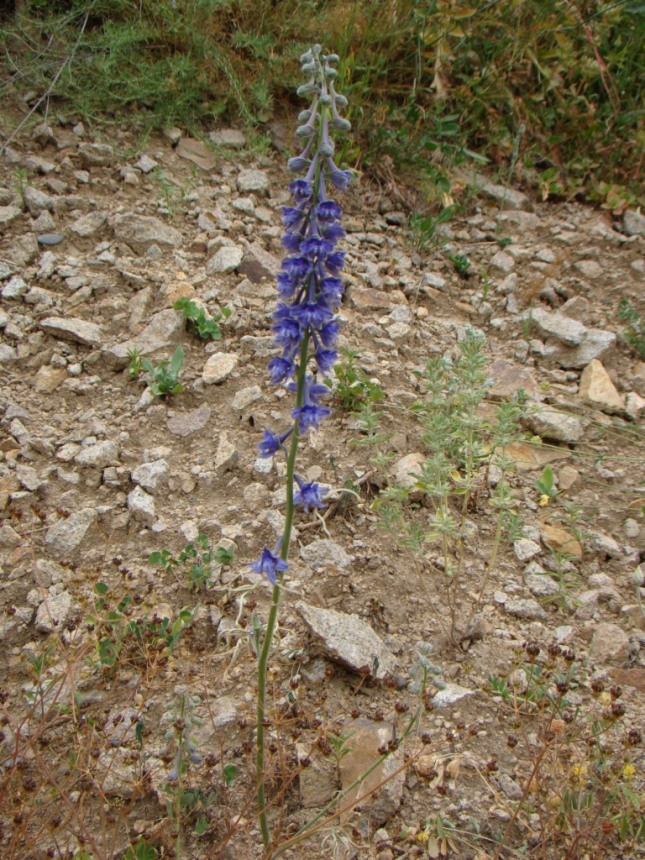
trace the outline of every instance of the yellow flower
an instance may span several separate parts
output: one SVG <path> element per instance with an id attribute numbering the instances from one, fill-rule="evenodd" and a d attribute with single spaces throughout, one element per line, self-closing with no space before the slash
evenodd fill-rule
<path id="1" fill-rule="evenodd" d="M 630 762 L 626 762 L 623 768 L 622 773 L 623 778 L 627 780 L 631 780 L 635 776 L 636 772 L 634 765 Z"/>
<path id="2" fill-rule="evenodd" d="M 602 705 L 606 706 L 610 705 L 612 701 L 610 693 L 604 690 L 598 697 L 599 701 Z"/>
<path id="3" fill-rule="evenodd" d="M 542 494 L 540 497 L 539 503 L 540 507 L 545 507 L 549 504 L 550 500 L 550 496 L 546 494 Z"/>

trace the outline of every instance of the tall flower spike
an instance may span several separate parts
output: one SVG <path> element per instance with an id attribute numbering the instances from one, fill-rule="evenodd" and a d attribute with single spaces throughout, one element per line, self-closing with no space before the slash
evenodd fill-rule
<path id="1" fill-rule="evenodd" d="M 264 737 L 267 715 L 265 710 L 268 660 L 277 623 L 283 576 L 289 567 L 287 563 L 295 507 L 299 505 L 306 512 L 322 508 L 327 490 L 315 482 L 306 482 L 296 475 L 295 468 L 300 437 L 331 414 L 331 410 L 321 402 L 330 390 L 321 380 L 331 372 L 337 356 L 335 344 L 340 326 L 337 311 L 342 299 L 343 283 L 339 276 L 344 264 L 344 252 L 337 250 L 337 243 L 346 235 L 340 223 L 342 208 L 327 195 L 326 184 L 344 190 L 353 175 L 333 162 L 334 144 L 329 130 L 349 131 L 350 124 L 338 114 L 348 101 L 335 91 L 337 54 L 323 54 L 320 45 L 315 45 L 301 57 L 302 68 L 309 80 L 298 89 L 298 94 L 311 96 L 311 106 L 300 114 L 297 136 L 306 142 L 303 151 L 288 162 L 288 170 L 305 175 L 288 185 L 294 204 L 282 209 L 285 232 L 281 241 L 287 253 L 277 278 L 279 300 L 272 317 L 273 341 L 278 353 L 268 362 L 271 382 L 286 386 L 295 396 L 291 428 L 281 435 L 265 428 L 259 447 L 260 457 L 271 457 L 281 451 L 287 460 L 285 521 L 283 535 L 273 552 L 265 548 L 250 569 L 266 579 L 273 585 L 271 606 L 264 633 L 259 620 L 253 619 L 258 651 L 258 679 L 256 741 L 256 764 L 258 816 L 265 850 L 270 856 L 272 845 L 266 810 Z"/>

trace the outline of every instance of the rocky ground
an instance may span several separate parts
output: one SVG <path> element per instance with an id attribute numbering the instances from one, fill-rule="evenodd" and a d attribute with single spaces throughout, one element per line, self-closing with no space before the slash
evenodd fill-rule
<path id="1" fill-rule="evenodd" d="M 381 424 L 392 460 L 375 469 L 354 418 L 335 399 L 332 419 L 301 448 L 300 472 L 331 487 L 327 516 L 301 515 L 296 524 L 279 637 L 272 662 L 269 784 L 272 818 L 284 841 L 345 788 L 341 820 L 322 817 L 312 841 L 284 849 L 289 857 L 643 857 L 644 755 L 638 736 L 645 712 L 645 620 L 632 579 L 645 546 L 643 444 L 645 365 L 624 343 L 616 308 L 626 298 L 643 314 L 643 216 L 628 210 L 621 217 L 573 203 L 545 204 L 475 177 L 470 212 L 441 227 L 441 247 L 413 244 L 401 206 L 363 180 L 344 198 L 347 259 L 342 341 L 384 395 Z M 269 588 L 248 572 L 248 564 L 282 533 L 283 464 L 257 458 L 261 428 L 279 429 L 290 409 L 289 396 L 269 384 L 264 366 L 271 353 L 270 314 L 281 253 L 280 206 L 288 202 L 284 154 L 252 155 L 241 132 L 220 129 L 208 147 L 173 130 L 139 151 L 125 132 L 99 143 L 83 128 L 51 123 L 14 140 L 0 163 L 0 362 L 2 377 L 0 464 L 3 817 L 3 857 L 120 857 L 140 834 L 163 856 L 252 858 L 261 856 L 252 808 L 255 659 L 252 652 L 252 616 L 266 617 Z M 433 544 L 413 555 L 380 527 L 373 501 L 384 486 L 407 481 L 426 456 L 411 406 L 423 396 L 418 373 L 433 355 L 454 355 L 468 325 L 485 334 L 492 382 L 489 400 L 499 404 L 525 389 L 524 435 L 507 448 L 523 533 L 504 543 L 488 571 L 496 523 L 488 500 L 499 477 L 491 465 L 463 523 L 459 580 L 448 584 Z M 175 556 L 200 534 L 235 554 L 201 590 L 188 589 L 181 566 L 151 566 L 149 554 L 166 549 Z M 179 343 L 184 347 L 183 393 L 161 400 L 129 372 L 132 351 L 168 361 Z M 214 315 L 224 304 L 233 311 L 216 343 L 198 339 L 172 305 L 186 295 Z M 176 783 L 167 783 L 180 747 L 189 756 L 188 737 L 201 756 Z M 535 484 L 550 462 L 558 494 L 546 506 Z M 169 649 L 169 629 L 179 632 L 182 606 L 193 614 L 178 643 Z M 351 787 L 390 745 L 391 754 L 357 786 Z M 470 269 L 460 275 L 447 253 L 468 257 Z M 181 818 L 185 849 L 178 849 L 172 827 Z M 138 639 L 124 632 L 132 619 L 140 625 Z"/>

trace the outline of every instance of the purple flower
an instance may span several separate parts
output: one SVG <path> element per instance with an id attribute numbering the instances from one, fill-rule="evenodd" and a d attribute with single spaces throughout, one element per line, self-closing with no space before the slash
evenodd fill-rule
<path id="1" fill-rule="evenodd" d="M 295 366 L 293 360 L 284 356 L 276 357 L 269 360 L 268 367 L 272 384 L 279 384 L 287 381 L 293 374 L 295 370 Z"/>
<path id="2" fill-rule="evenodd" d="M 317 258 L 324 258 L 332 249 L 329 242 L 319 237 L 313 236 L 303 241 L 301 247 L 301 251 L 304 256 L 313 261 Z"/>
<path id="3" fill-rule="evenodd" d="M 294 199 L 298 202 L 306 202 L 311 198 L 312 192 L 311 184 L 305 180 L 301 179 L 296 179 L 289 185 L 289 189 Z M 295 170 L 302 169 L 301 167 L 292 167 L 292 163 L 298 160 L 294 158 L 289 160 L 288 167 Z M 309 160 L 303 159 L 303 167 L 308 167 L 310 163 Z"/>
<path id="4" fill-rule="evenodd" d="M 308 327 L 318 329 L 333 319 L 333 312 L 323 304 L 309 302 L 293 308 L 298 311 L 298 320 L 303 328 Z"/>
<path id="5" fill-rule="evenodd" d="M 339 204 L 331 200 L 325 200 L 316 207 L 316 214 L 319 221 L 323 223 L 330 223 L 339 219 L 342 214 L 342 210 Z"/>
<path id="6" fill-rule="evenodd" d="M 325 265 L 329 272 L 335 275 L 338 274 L 344 265 L 345 251 L 340 252 L 336 251 L 328 255 L 325 260 Z"/>
<path id="7" fill-rule="evenodd" d="M 299 224 L 305 214 L 302 209 L 298 207 L 282 207 L 282 217 L 284 227 L 295 227 Z"/>
<path id="8" fill-rule="evenodd" d="M 342 170 L 337 167 L 331 158 L 326 158 L 328 174 L 333 185 L 340 190 L 346 190 L 352 179 L 352 173 L 348 170 Z"/>
<path id="9" fill-rule="evenodd" d="M 250 565 L 252 571 L 256 574 L 266 576 L 273 586 L 275 585 L 277 576 L 287 570 L 288 566 L 287 562 L 274 555 L 271 551 L 265 548 L 262 552 L 260 558 Z"/>
<path id="10" fill-rule="evenodd" d="M 273 433 L 269 430 L 265 428 L 263 432 L 263 437 L 258 446 L 260 457 L 265 458 L 269 458 L 275 455 L 281 448 L 284 442 L 291 432 L 291 429 L 286 433 L 280 436 Z"/>
<path id="11" fill-rule="evenodd" d="M 300 247 L 303 240 L 301 235 L 299 233 L 291 232 L 286 232 L 281 240 L 281 243 L 285 249 L 291 253 L 297 253 L 300 251 Z"/>
<path id="12" fill-rule="evenodd" d="M 287 257 L 282 262 L 282 268 L 287 274 L 295 279 L 300 280 L 304 279 L 311 270 L 311 262 L 307 259 L 303 257 Z"/>
<path id="13" fill-rule="evenodd" d="M 321 231 L 324 238 L 334 244 L 346 235 L 345 231 L 339 223 L 332 223 L 324 226 Z"/>
<path id="14" fill-rule="evenodd" d="M 306 513 L 312 508 L 322 509 L 325 505 L 322 499 L 329 492 L 327 488 L 323 488 L 315 482 L 305 483 L 296 475 L 295 478 L 299 488 L 294 497 L 295 504 L 303 507 Z"/>
<path id="15" fill-rule="evenodd" d="M 336 320 L 332 320 L 320 329 L 318 333 L 321 341 L 325 347 L 330 348 L 334 345 L 340 328 L 340 323 Z"/>
<path id="16" fill-rule="evenodd" d="M 337 351 L 320 348 L 315 353 L 315 358 L 318 369 L 323 375 L 329 374 L 337 360 L 338 356 Z"/>
<path id="17" fill-rule="evenodd" d="M 336 277 L 324 277 L 320 283 L 320 294 L 330 306 L 335 307 L 339 305 L 340 303 L 343 291 L 343 285 L 341 280 Z"/>
<path id="18" fill-rule="evenodd" d="M 304 435 L 310 428 L 318 429 L 320 422 L 331 415 L 331 411 L 328 407 L 316 405 L 306 405 L 293 409 L 291 414 L 294 420 L 298 422 L 298 428 L 300 433 Z"/>

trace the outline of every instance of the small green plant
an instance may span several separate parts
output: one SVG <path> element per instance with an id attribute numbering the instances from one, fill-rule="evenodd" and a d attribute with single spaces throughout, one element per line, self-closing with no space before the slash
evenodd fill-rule
<path id="1" fill-rule="evenodd" d="M 203 339 L 220 340 L 222 335 L 218 323 L 229 318 L 232 313 L 231 309 L 225 306 L 213 316 L 207 316 L 205 309 L 186 297 L 182 297 L 174 303 L 174 309 L 182 312 L 188 323 L 189 329 Z"/>
<path id="2" fill-rule="evenodd" d="M 437 241 L 437 228 L 451 220 L 455 215 L 457 211 L 457 207 L 453 205 L 448 205 L 441 209 L 441 211 L 436 215 L 431 214 L 425 215 L 415 212 L 411 215 L 409 223 L 412 239 L 415 245 L 420 248 L 425 248 L 431 245 Z"/>
<path id="3" fill-rule="evenodd" d="M 88 619 L 90 630 L 95 634 L 99 664 L 109 670 L 114 670 L 119 660 L 125 660 L 136 665 L 152 666 L 157 664 L 161 652 L 170 652 L 179 640 L 185 627 L 192 621 L 192 612 L 186 607 L 181 608 L 173 622 L 170 618 L 135 613 L 132 596 L 127 594 L 115 604 L 112 600 L 109 587 L 105 582 L 99 581 L 94 585 L 95 599 L 94 604 L 95 614 Z"/>
<path id="4" fill-rule="evenodd" d="M 383 400 L 383 392 L 379 385 L 371 381 L 366 373 L 357 363 L 360 354 L 354 350 L 346 348 L 342 350 L 343 360 L 335 365 L 334 369 L 335 381 L 326 380 L 326 384 L 331 388 L 344 409 L 349 412 L 359 411 L 364 404 L 376 404 Z"/>
<path id="5" fill-rule="evenodd" d="M 450 254 L 449 258 L 458 274 L 463 277 L 468 277 L 471 269 L 471 263 L 467 256 L 460 254 Z"/>
<path id="6" fill-rule="evenodd" d="M 137 380 L 143 371 L 141 351 L 135 347 L 127 351 L 129 362 L 129 371 L 130 379 Z"/>
<path id="7" fill-rule="evenodd" d="M 558 492 L 555 482 L 555 476 L 554 471 L 551 465 L 547 464 L 544 468 L 540 478 L 534 484 L 535 489 L 539 492 L 540 496 L 539 504 L 543 507 L 547 506 L 551 500 L 557 496 Z"/>
<path id="8" fill-rule="evenodd" d="M 185 583 L 196 590 L 202 588 L 206 590 L 216 569 L 229 564 L 233 561 L 233 553 L 222 546 L 214 551 L 209 548 L 209 538 L 201 533 L 196 540 L 197 546 L 191 542 L 175 557 L 167 550 L 154 551 L 149 557 L 148 562 L 152 565 L 160 567 L 166 572 L 176 576 L 179 570 Z"/>
<path id="9" fill-rule="evenodd" d="M 179 381 L 179 376 L 184 360 L 184 350 L 180 344 L 176 349 L 169 363 L 165 360 L 155 367 L 145 356 L 140 358 L 141 366 L 148 376 L 148 386 L 154 396 L 163 397 L 174 395 L 183 391 L 183 386 Z"/>
<path id="10" fill-rule="evenodd" d="M 123 860 L 157 860 L 159 854 L 156 848 L 148 843 L 143 837 L 139 837 L 136 845 L 128 849 L 124 855 Z"/>
<path id="11" fill-rule="evenodd" d="M 627 299 L 623 299 L 620 303 L 618 313 L 619 319 L 627 324 L 623 334 L 624 340 L 636 353 L 641 359 L 645 360 L 645 322 L 633 306 Z"/>

